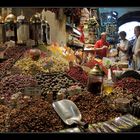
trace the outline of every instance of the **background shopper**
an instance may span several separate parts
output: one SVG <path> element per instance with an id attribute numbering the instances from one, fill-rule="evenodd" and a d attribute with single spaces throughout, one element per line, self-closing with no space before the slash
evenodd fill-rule
<path id="1" fill-rule="evenodd" d="M 140 70 L 140 26 L 136 26 L 134 29 L 134 33 L 136 36 L 136 38 L 135 43 L 133 47 L 134 55 L 133 54 L 134 68 L 136 70 Z"/>
<path id="2" fill-rule="evenodd" d="M 126 39 L 126 32 L 125 31 L 121 31 L 119 34 L 120 39 L 121 39 L 119 44 L 117 46 L 119 59 L 122 61 L 124 61 L 128 60 L 128 55 L 127 55 L 129 44 L 130 46 L 129 40 Z"/>

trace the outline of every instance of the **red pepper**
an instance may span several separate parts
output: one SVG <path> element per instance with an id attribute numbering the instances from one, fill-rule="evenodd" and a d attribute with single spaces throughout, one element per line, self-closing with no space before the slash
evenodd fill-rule
<path id="1" fill-rule="evenodd" d="M 124 78 L 115 83 L 114 88 L 119 88 L 117 87 L 124 89 L 128 90 L 128 91 L 133 93 L 134 94 L 138 94 L 136 95 L 140 96 L 140 87 L 139 89 L 140 85 L 140 80 L 134 79 L 135 78 L 126 77 L 128 78 Z"/>
<path id="2" fill-rule="evenodd" d="M 86 72 L 85 71 L 84 72 L 82 68 L 78 66 L 74 66 L 75 67 L 71 67 L 69 70 L 68 72 L 67 70 L 67 74 L 76 80 L 82 83 L 82 84 L 86 84 L 87 82 L 88 76 Z"/>

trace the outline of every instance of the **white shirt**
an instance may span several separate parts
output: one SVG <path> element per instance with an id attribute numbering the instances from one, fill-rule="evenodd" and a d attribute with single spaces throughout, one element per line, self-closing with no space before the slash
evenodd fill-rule
<path id="1" fill-rule="evenodd" d="M 134 49 L 134 53 L 136 60 L 136 69 L 139 69 L 140 67 L 140 54 L 136 55 L 138 50 L 139 48 L 140 50 L 140 35 L 137 39 L 136 44 Z"/>
<path id="2" fill-rule="evenodd" d="M 137 39 L 136 37 L 133 43 L 133 45 L 132 52 L 134 53 L 135 48 L 137 40 Z"/>
<path id="3" fill-rule="evenodd" d="M 129 41 L 126 39 L 124 40 L 120 40 L 120 43 L 117 45 L 121 47 L 120 48 L 124 49 L 122 50 L 127 50 L 129 45 Z M 119 51 L 119 58 L 122 60 L 126 59 L 127 56 L 125 55 L 127 54 L 121 51 Z"/>

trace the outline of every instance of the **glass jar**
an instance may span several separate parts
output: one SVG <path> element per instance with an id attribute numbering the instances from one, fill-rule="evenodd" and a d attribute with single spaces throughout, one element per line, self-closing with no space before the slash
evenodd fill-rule
<path id="1" fill-rule="evenodd" d="M 41 23 L 41 41 L 44 43 L 49 45 L 50 43 L 50 26 L 46 20 L 42 20 Z"/>
<path id="2" fill-rule="evenodd" d="M 23 11 L 21 11 L 21 15 L 17 17 L 17 43 L 20 44 L 26 44 L 29 39 L 29 23 L 23 13 Z"/>
<path id="3" fill-rule="evenodd" d="M 30 38 L 35 41 L 35 46 L 39 45 L 40 43 L 41 45 L 41 19 L 39 13 L 37 13 L 31 17 L 30 20 Z"/>
<path id="4" fill-rule="evenodd" d="M 102 70 L 100 69 L 99 65 L 96 64 L 94 67 L 89 73 L 87 85 L 87 90 L 92 93 L 95 94 L 99 95 L 102 94 L 102 89 L 103 79 L 104 75 Z"/>
<path id="5" fill-rule="evenodd" d="M 5 27 L 6 41 L 8 41 L 12 40 L 16 42 L 17 40 L 16 24 L 16 16 L 14 15 L 10 12 L 10 14 L 5 18 L 4 27 Z"/>
<path id="6" fill-rule="evenodd" d="M 114 82 L 113 81 L 108 79 L 104 79 L 103 82 L 103 93 L 106 95 L 108 95 L 112 93 L 113 91 Z"/>
<path id="7" fill-rule="evenodd" d="M 112 75 L 111 68 L 109 68 L 108 71 L 108 77 L 106 78 L 104 78 L 103 83 L 103 92 L 106 96 L 107 95 L 113 92 L 114 81 L 113 83 L 112 79 Z"/>

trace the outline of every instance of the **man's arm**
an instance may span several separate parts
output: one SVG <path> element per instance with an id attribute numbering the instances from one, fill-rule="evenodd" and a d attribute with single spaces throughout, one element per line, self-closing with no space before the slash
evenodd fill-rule
<path id="1" fill-rule="evenodd" d="M 136 43 L 136 51 L 133 53 L 137 56 L 140 56 L 140 36 L 139 36 Z"/>
<path id="2" fill-rule="evenodd" d="M 104 46 L 100 47 L 100 42 L 98 40 L 95 44 L 94 49 L 96 51 L 101 50 L 105 48 L 107 48 L 107 46 Z"/>

